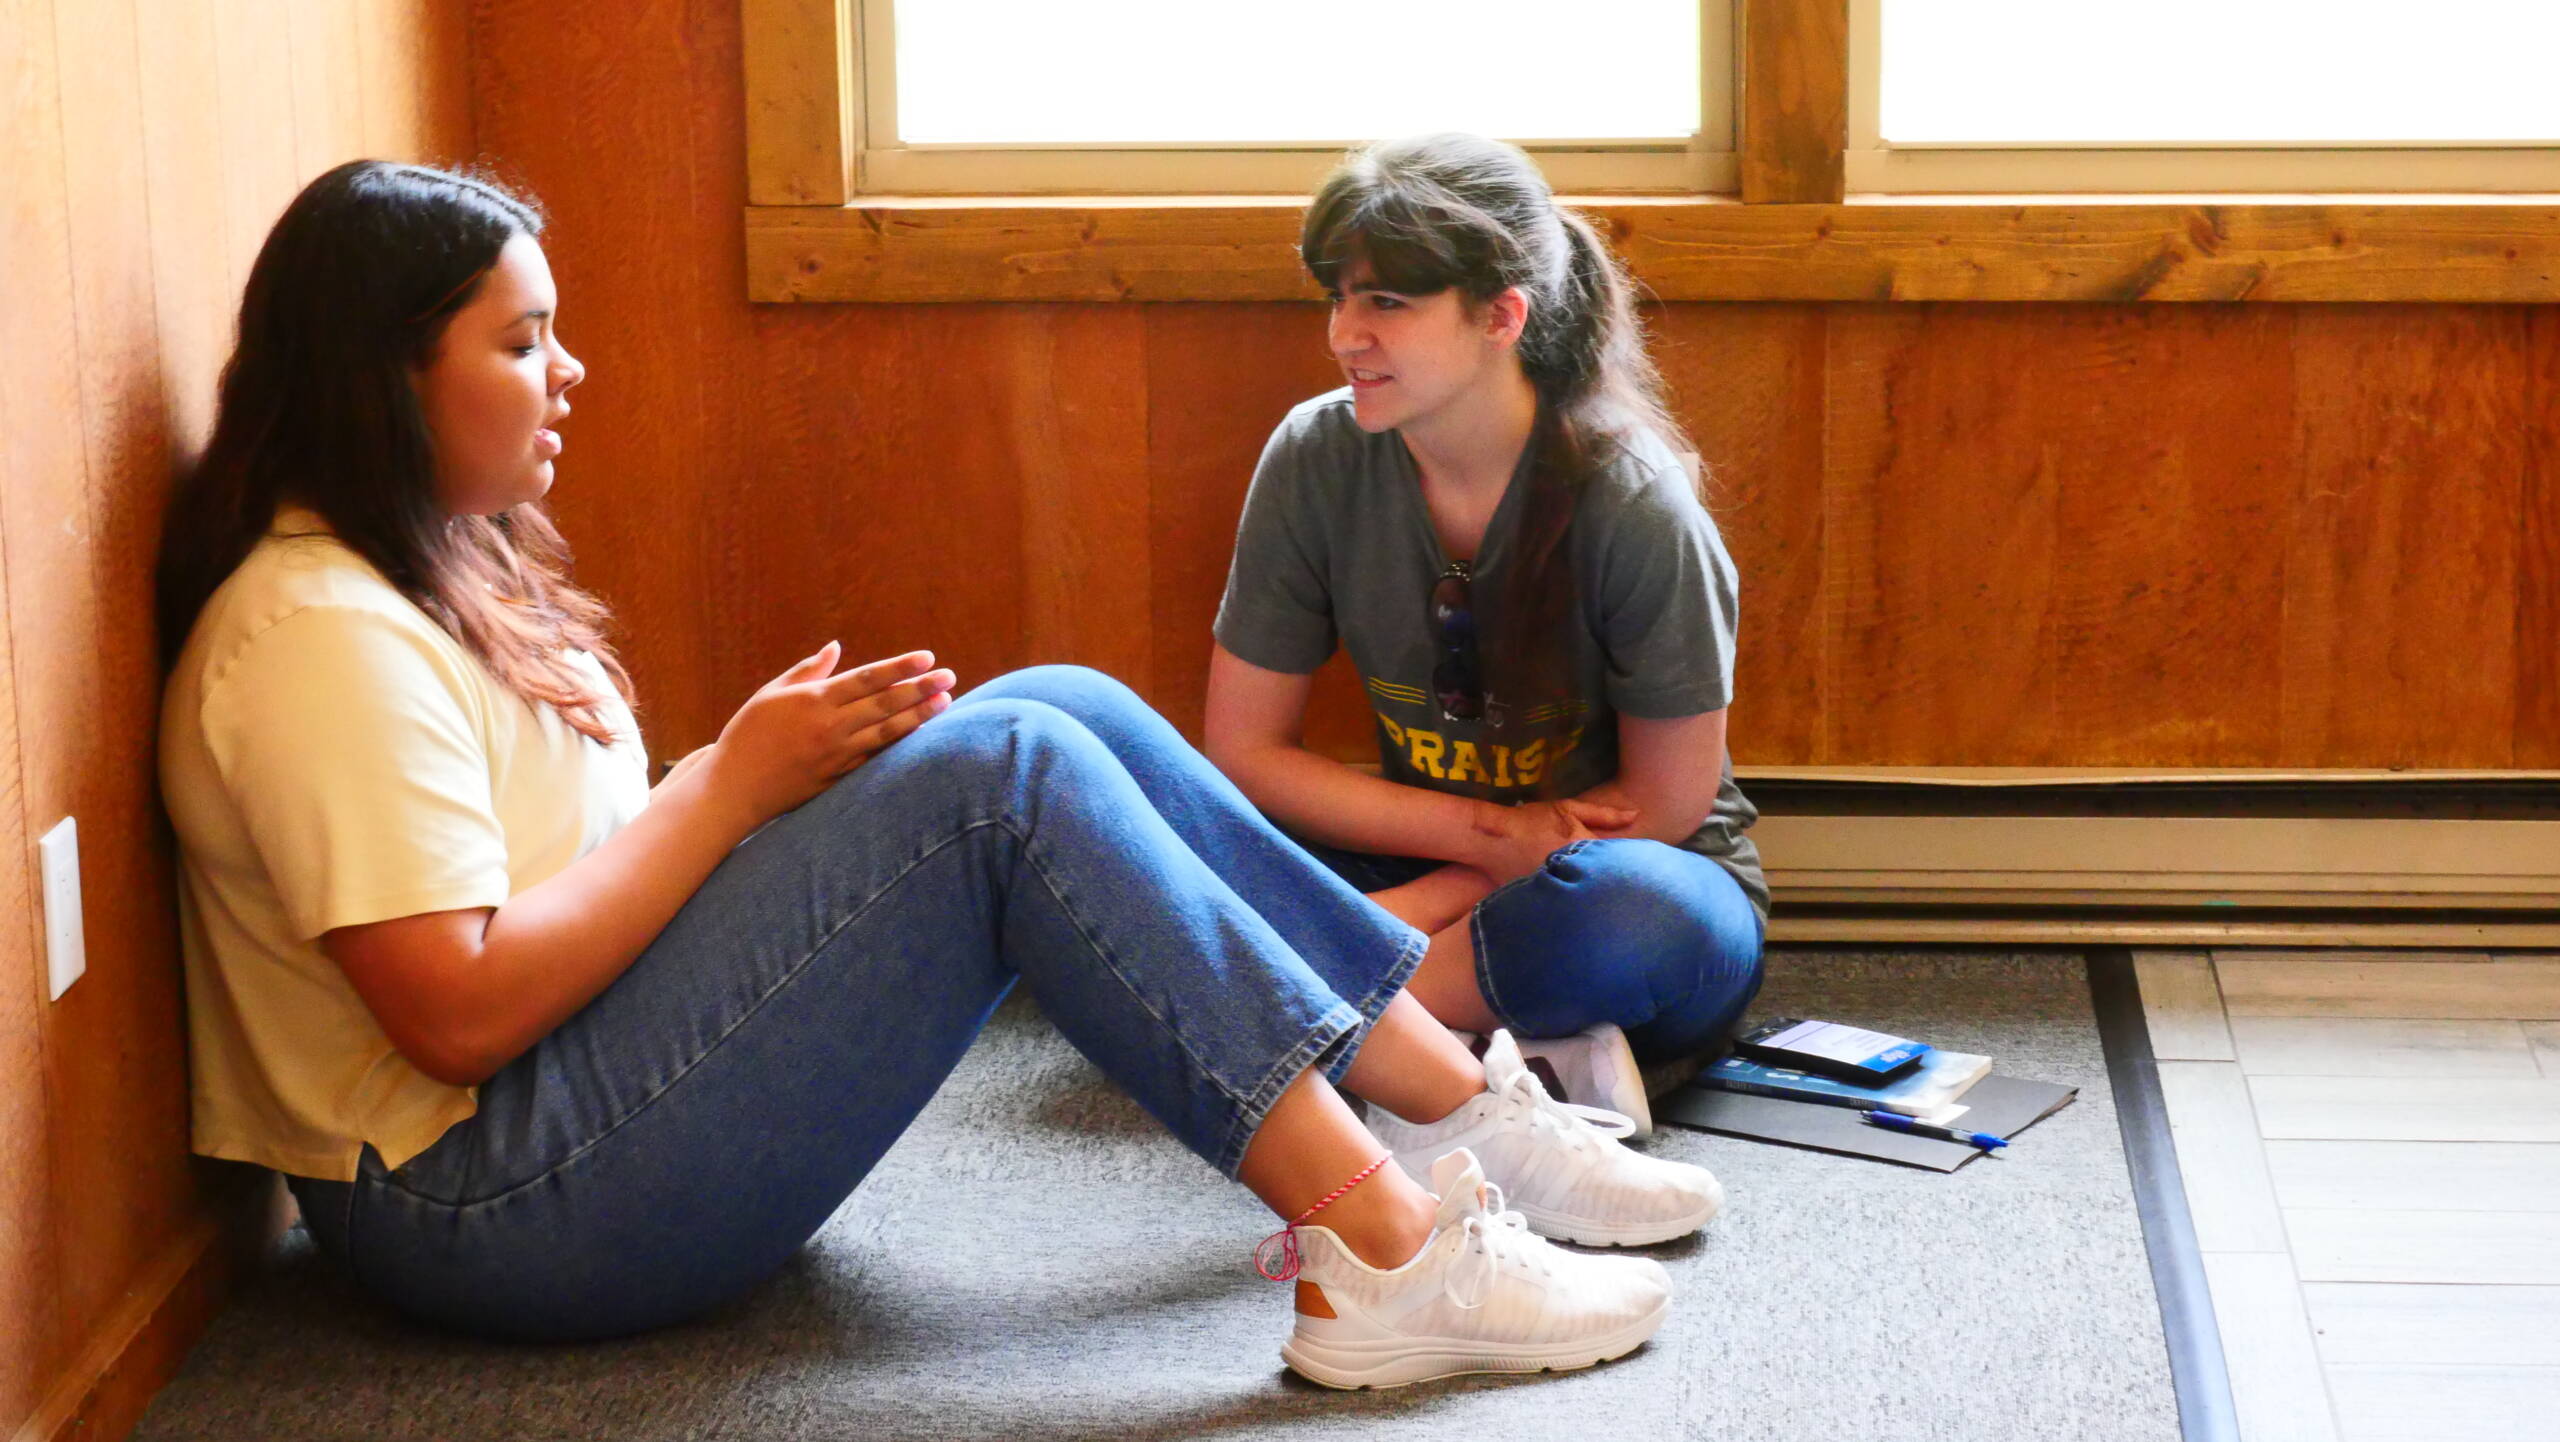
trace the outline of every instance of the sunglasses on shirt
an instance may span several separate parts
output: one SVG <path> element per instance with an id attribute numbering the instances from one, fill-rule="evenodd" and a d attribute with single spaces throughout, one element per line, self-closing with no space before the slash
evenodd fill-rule
<path id="1" fill-rule="evenodd" d="M 1434 691 L 1444 719 L 1472 721 L 1482 718 L 1485 704 L 1475 616 L 1472 606 L 1470 569 L 1465 562 L 1453 563 L 1434 580 L 1429 595 L 1429 614 L 1434 644 L 1438 654 L 1432 675 Z"/>

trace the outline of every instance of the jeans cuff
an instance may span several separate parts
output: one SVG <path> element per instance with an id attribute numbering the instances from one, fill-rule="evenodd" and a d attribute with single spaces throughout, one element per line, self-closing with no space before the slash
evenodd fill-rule
<path id="1" fill-rule="evenodd" d="M 1287 1087 L 1336 1045 L 1365 1026 L 1362 1015 L 1348 1003 L 1338 1001 L 1300 1043 L 1274 1065 L 1250 1095 L 1239 1099 L 1227 1139 L 1222 1145 L 1215 1163 L 1222 1175 L 1234 1180 L 1250 1143 Z"/>
<path id="2" fill-rule="evenodd" d="M 1358 1026 L 1333 1053 L 1322 1059 L 1328 1081 L 1338 1083 L 1353 1061 L 1379 1016 L 1398 994 L 1403 991 L 1427 954 L 1430 938 L 1422 932 L 1407 928 L 1408 934 L 1399 947 L 1394 961 L 1366 994 L 1350 1003 L 1360 1016 Z"/>

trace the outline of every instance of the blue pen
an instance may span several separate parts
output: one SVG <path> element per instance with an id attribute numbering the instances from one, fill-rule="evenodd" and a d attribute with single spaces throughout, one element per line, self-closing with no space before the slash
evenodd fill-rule
<path id="1" fill-rule="evenodd" d="M 1866 1110 L 1862 1114 L 1868 1122 L 1899 1131 L 1945 1140 L 1969 1144 L 1986 1151 L 2008 1146 L 2007 1140 L 1995 1136 L 1923 1122 L 1909 1116 L 1882 1110 Z"/>

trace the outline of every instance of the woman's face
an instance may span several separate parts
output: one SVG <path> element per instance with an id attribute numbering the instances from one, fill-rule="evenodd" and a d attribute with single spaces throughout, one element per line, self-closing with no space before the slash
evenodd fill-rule
<path id="1" fill-rule="evenodd" d="M 555 331 L 556 291 L 543 251 L 531 236 L 520 234 L 508 241 L 472 300 L 452 316 L 430 361 L 412 376 L 435 446 L 439 501 L 449 513 L 487 515 L 542 497 L 552 484 L 554 459 L 563 446 L 554 426 L 570 412 L 564 393 L 584 378 L 584 366 L 561 345 Z"/>
<path id="2" fill-rule="evenodd" d="M 1354 260 L 1341 274 L 1341 292 L 1333 296 L 1327 345 L 1353 389 L 1356 423 L 1371 433 L 1404 427 L 1442 412 L 1517 366 L 1514 347 L 1526 306 L 1513 289 L 1482 305 L 1471 305 L 1455 288 L 1417 297 L 1380 289 L 1366 260 Z"/>

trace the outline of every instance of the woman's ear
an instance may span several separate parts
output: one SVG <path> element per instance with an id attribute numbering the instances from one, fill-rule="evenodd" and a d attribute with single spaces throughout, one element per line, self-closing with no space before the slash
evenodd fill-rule
<path id="1" fill-rule="evenodd" d="M 1486 338 L 1495 345 L 1507 347 L 1516 344 L 1525 326 L 1530 304 L 1524 289 L 1512 285 L 1496 293 L 1485 304 L 1482 317 Z"/>

